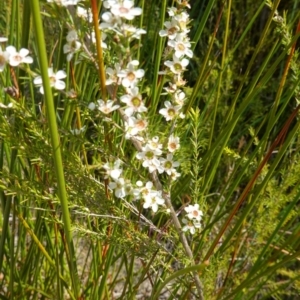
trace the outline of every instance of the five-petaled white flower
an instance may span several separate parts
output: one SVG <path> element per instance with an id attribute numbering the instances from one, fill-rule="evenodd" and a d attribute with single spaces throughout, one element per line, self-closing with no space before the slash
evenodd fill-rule
<path id="1" fill-rule="evenodd" d="M 133 20 L 135 16 L 141 15 L 142 13 L 142 9 L 133 7 L 134 5 L 134 1 L 130 0 L 125 0 L 121 2 L 120 2 L 110 5 L 111 13 L 115 15 L 116 16 L 127 19 L 128 20 Z"/>
<path id="2" fill-rule="evenodd" d="M 140 199 L 141 197 L 144 199 L 151 196 L 151 195 L 153 196 L 157 194 L 157 190 L 154 190 L 153 187 L 153 183 L 150 181 L 148 181 L 144 187 L 143 183 L 141 181 L 137 181 L 136 184 L 139 187 L 133 190 L 133 194 L 135 197 L 135 199 Z"/>
<path id="3" fill-rule="evenodd" d="M 167 158 L 160 158 L 161 166 L 165 172 L 169 175 L 170 175 L 176 170 L 174 169 L 180 165 L 179 162 L 175 161 L 173 161 L 173 155 L 169 153 L 168 155 L 167 153 Z"/>
<path id="4" fill-rule="evenodd" d="M 140 132 L 146 129 L 148 124 L 147 120 L 140 115 L 138 113 L 137 118 L 136 118 L 132 116 L 128 117 L 128 118 L 125 122 L 125 133 L 126 131 L 125 138 L 128 139 L 129 139 L 135 136 Z M 138 139 L 140 140 L 143 138 L 141 137 Z"/>
<path id="5" fill-rule="evenodd" d="M 142 96 L 139 93 L 139 89 L 136 87 L 132 87 L 134 88 L 128 89 L 128 94 L 124 95 L 120 97 L 120 100 L 126 104 L 127 104 L 127 108 L 125 110 L 125 114 L 128 116 L 130 116 L 138 112 L 140 113 L 148 111 L 144 104 L 142 100 Z"/>
<path id="6" fill-rule="evenodd" d="M 191 44 L 187 39 L 185 35 L 186 34 L 177 34 L 176 39 L 168 41 L 168 46 L 169 46 L 175 49 L 175 53 L 174 55 L 178 58 L 179 58 L 185 55 L 191 58 L 192 58 L 193 54 L 193 51 L 190 49 L 191 45 Z"/>
<path id="7" fill-rule="evenodd" d="M 120 31 L 119 33 L 118 28 L 122 23 L 120 18 L 114 15 L 110 12 L 106 12 L 102 14 L 101 19 L 104 21 L 100 23 L 100 29 L 105 29 L 112 30 L 118 34 L 120 34 Z"/>
<path id="8" fill-rule="evenodd" d="M 106 80 L 106 85 L 110 85 L 116 83 L 116 84 L 120 84 L 119 77 L 117 75 L 121 70 L 120 65 L 121 64 L 117 63 L 115 64 L 115 68 L 113 69 L 109 67 L 105 70 L 108 76 L 108 78 Z"/>
<path id="9" fill-rule="evenodd" d="M 159 143 L 159 138 L 158 136 L 154 136 L 152 139 L 147 142 L 147 146 L 148 145 L 150 149 L 154 150 L 158 149 L 160 150 L 162 149 L 162 145 L 163 144 Z"/>
<path id="10" fill-rule="evenodd" d="M 164 103 L 166 108 L 161 109 L 160 108 L 159 113 L 165 117 L 166 121 L 169 121 L 173 119 L 177 116 L 179 111 L 181 107 L 182 106 L 175 106 L 169 101 L 165 101 Z"/>
<path id="11" fill-rule="evenodd" d="M 48 74 L 50 81 L 50 86 L 53 87 L 58 90 L 62 90 L 65 89 L 66 85 L 64 81 L 60 80 L 66 78 L 67 74 L 64 71 L 60 70 L 56 73 L 53 72 L 53 68 L 48 68 Z M 34 80 L 34 84 L 35 84 L 42 87 L 40 87 L 40 91 L 43 95 L 44 93 L 44 89 L 42 85 L 43 84 L 41 76 L 37 76 Z"/>
<path id="12" fill-rule="evenodd" d="M 22 63 L 26 63 L 29 64 L 33 62 L 33 58 L 29 56 L 28 57 L 29 51 L 30 50 L 23 48 L 19 50 L 21 51 L 17 52 L 15 47 L 13 46 L 9 46 L 6 48 L 6 52 L 7 52 L 9 56 L 8 60 L 10 65 L 14 67 L 17 66 Z"/>
<path id="13" fill-rule="evenodd" d="M 199 204 L 194 204 L 196 205 L 190 205 L 184 208 L 187 213 L 187 217 L 191 220 L 192 219 L 194 219 L 200 222 L 203 215 L 203 213 L 199 208 Z"/>
<path id="14" fill-rule="evenodd" d="M 184 232 L 189 230 L 191 234 L 194 234 L 196 230 L 194 229 L 197 228 L 201 228 L 201 224 L 200 223 L 196 221 L 188 220 L 184 218 L 182 221 L 185 225 L 182 229 Z"/>
<path id="15" fill-rule="evenodd" d="M 129 195 L 132 189 L 131 184 L 128 182 L 123 179 L 125 178 L 116 178 L 115 181 L 109 183 L 109 188 L 115 191 L 114 192 L 114 193 L 117 198 L 123 198 L 128 195 Z"/>
<path id="16" fill-rule="evenodd" d="M 166 28 L 166 30 L 161 30 L 159 31 L 159 35 L 162 37 L 168 36 L 168 38 L 172 40 L 176 38 L 176 36 L 180 28 L 177 21 L 174 19 L 170 20 L 172 21 L 166 21 L 164 24 Z"/>
<path id="17" fill-rule="evenodd" d="M 140 39 L 142 34 L 146 34 L 146 31 L 144 29 L 136 28 L 135 26 L 127 24 L 126 25 L 125 23 L 121 25 L 120 30 L 121 31 L 123 36 L 127 38 L 128 38 L 129 41 L 133 39 Z"/>
<path id="18" fill-rule="evenodd" d="M 157 212 L 159 204 L 160 205 L 164 205 L 165 202 L 163 198 L 162 199 L 161 190 L 159 193 L 158 191 L 155 193 L 151 193 L 146 197 L 144 199 L 145 203 L 144 201 L 143 207 L 147 209 L 147 208 L 151 207 L 151 208 L 153 212 Z"/>
<path id="19" fill-rule="evenodd" d="M 163 169 L 161 168 L 159 159 L 156 157 L 159 156 L 163 153 L 162 152 L 160 149 L 156 149 L 154 150 L 149 147 L 149 145 L 147 145 L 141 149 L 144 151 L 136 153 L 136 155 L 137 159 L 142 160 L 143 160 L 143 164 L 142 162 L 143 167 L 148 168 L 150 173 L 151 173 L 156 170 L 158 170 L 161 174 L 163 171 Z"/>
<path id="20" fill-rule="evenodd" d="M 168 140 L 168 151 L 172 153 L 173 152 L 177 150 L 180 146 L 179 137 L 175 137 L 174 135 L 171 135 Z"/>
<path id="21" fill-rule="evenodd" d="M 185 97 L 185 93 L 181 90 L 179 89 L 174 93 L 173 97 L 175 102 L 181 106 L 185 105 L 184 104 Z"/>
<path id="22" fill-rule="evenodd" d="M 181 59 L 174 55 L 173 56 L 173 61 L 166 61 L 164 64 L 168 67 L 169 67 L 171 71 L 175 74 L 180 74 L 184 71 L 186 66 L 189 64 L 189 60 L 185 58 Z"/>
<path id="23" fill-rule="evenodd" d="M 106 175 L 105 178 L 108 178 L 109 175 L 112 179 L 117 180 L 120 176 L 121 175 L 123 170 L 120 167 L 122 163 L 122 161 L 118 159 L 113 163 L 107 163 L 103 165 L 103 167 L 106 171 Z"/>
<path id="24" fill-rule="evenodd" d="M 136 70 L 136 68 L 139 64 L 140 63 L 136 60 L 132 60 L 134 61 L 129 62 L 126 70 L 122 70 L 116 75 L 121 78 L 122 78 L 122 85 L 127 88 L 131 88 L 135 86 L 142 77 L 144 76 L 145 72 L 143 69 L 140 69 Z"/>
<path id="25" fill-rule="evenodd" d="M 98 105 L 97 106 L 98 110 L 105 114 L 108 114 L 117 109 L 121 106 L 117 105 L 114 105 L 114 101 L 112 100 L 107 100 L 106 102 L 101 99 L 99 100 L 97 100 Z M 93 110 L 93 108 L 96 108 L 93 105 L 93 103 L 90 103 L 89 106 L 89 108 Z"/>
<path id="26" fill-rule="evenodd" d="M 74 30 L 70 30 L 72 31 L 69 31 L 66 37 L 67 42 L 68 43 L 63 46 L 63 51 L 66 55 L 67 53 L 67 61 L 70 61 L 72 58 L 75 52 L 79 50 L 81 46 L 81 44 L 78 40 L 78 36 L 76 31 Z"/>

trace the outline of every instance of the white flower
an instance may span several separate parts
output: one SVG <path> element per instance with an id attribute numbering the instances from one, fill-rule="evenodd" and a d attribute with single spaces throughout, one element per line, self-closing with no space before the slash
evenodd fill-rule
<path id="1" fill-rule="evenodd" d="M 190 49 L 191 45 L 191 43 L 190 42 L 185 39 L 187 39 L 185 35 L 186 34 L 177 34 L 176 39 L 168 41 L 168 46 L 174 48 L 175 52 L 174 56 L 175 55 L 178 59 L 179 58 L 185 55 L 191 58 L 192 58 L 193 54 L 192 50 Z"/>
<path id="2" fill-rule="evenodd" d="M 106 9 L 110 9 L 111 7 L 112 6 L 118 3 L 118 0 L 105 0 L 107 1 L 103 1 L 103 5 Z"/>
<path id="3" fill-rule="evenodd" d="M 169 7 L 168 9 L 168 13 L 170 17 L 172 17 L 176 15 L 177 13 L 177 8 L 175 7 Z"/>
<path id="4" fill-rule="evenodd" d="M 189 3 L 188 4 L 188 0 L 177 0 L 177 2 L 180 6 L 181 5 L 190 9 L 191 7 Z"/>
<path id="5" fill-rule="evenodd" d="M 135 197 L 135 199 L 139 199 L 142 195 L 143 199 L 145 199 L 148 197 L 153 196 L 157 194 L 157 191 L 153 189 L 153 183 L 150 181 L 147 182 L 145 186 L 142 185 L 144 184 L 140 181 L 137 181 L 136 184 L 139 187 L 133 190 L 133 194 Z"/>
<path id="6" fill-rule="evenodd" d="M 128 20 L 133 20 L 135 16 L 141 15 L 142 13 L 142 9 L 140 8 L 133 8 L 134 2 L 130 0 L 124 0 L 121 4 L 121 2 L 111 5 L 111 13 L 115 15 L 116 16 L 127 19 Z"/>
<path id="7" fill-rule="evenodd" d="M 172 120 L 173 119 L 178 115 L 178 111 L 179 111 L 181 107 L 179 106 L 175 106 L 170 103 L 172 102 L 166 101 L 165 100 L 164 104 L 166 108 L 161 109 L 160 108 L 159 113 L 165 117 L 166 121 Z"/>
<path id="8" fill-rule="evenodd" d="M 145 201 L 143 205 L 144 208 L 146 209 L 150 207 L 152 207 L 151 208 L 153 212 L 157 212 L 159 204 L 160 205 L 164 205 L 165 202 L 161 195 L 161 192 L 156 192 L 158 193 L 152 193 L 149 195 L 144 199 Z"/>
<path id="9" fill-rule="evenodd" d="M 178 179 L 181 175 L 182 174 L 178 173 L 174 168 L 173 171 L 171 173 L 170 177 L 172 181 L 174 181 Z"/>
<path id="10" fill-rule="evenodd" d="M 67 56 L 67 61 L 70 61 L 72 58 L 74 53 L 80 49 L 81 45 L 81 44 L 78 40 L 78 36 L 76 31 L 74 30 L 70 30 L 72 31 L 69 31 L 66 37 L 67 42 L 68 43 L 63 46 L 63 51 L 65 54 L 68 53 Z"/>
<path id="11" fill-rule="evenodd" d="M 168 93 L 172 94 L 176 92 L 177 90 L 177 85 L 175 83 L 169 82 L 168 84 L 170 85 L 167 87 L 162 88 L 168 92 Z"/>
<path id="12" fill-rule="evenodd" d="M 167 29 L 168 30 L 161 30 L 159 31 L 159 35 L 162 37 L 168 36 L 169 39 L 175 39 L 178 32 L 180 28 L 177 21 L 174 19 L 172 19 L 170 23 L 170 21 L 166 21 L 164 24 Z"/>
<path id="13" fill-rule="evenodd" d="M 135 26 L 127 24 L 123 23 L 125 24 L 122 24 L 120 29 L 122 33 L 123 36 L 128 38 L 129 40 L 129 41 L 133 39 L 140 39 L 142 34 L 146 34 L 146 31 L 144 29 L 136 28 Z"/>
<path id="14" fill-rule="evenodd" d="M 122 168 L 120 168 L 122 161 L 118 159 L 114 162 L 113 166 L 112 163 L 107 163 L 103 165 L 103 167 L 106 171 L 106 175 L 107 174 L 105 178 L 108 178 L 109 175 L 112 179 L 117 180 L 120 176 L 122 173 Z"/>
<path id="15" fill-rule="evenodd" d="M 125 138 L 128 139 L 135 136 L 140 132 L 146 129 L 148 124 L 148 122 L 144 119 L 146 118 L 142 118 L 141 115 L 138 115 L 137 118 L 133 117 L 134 116 L 128 117 L 128 118 L 125 122 L 125 129 L 126 133 Z"/>
<path id="16" fill-rule="evenodd" d="M 52 68 L 48 68 L 48 74 L 50 81 L 50 86 L 53 87 L 58 90 L 62 90 L 65 89 L 65 81 L 64 83 L 61 79 L 65 78 L 68 75 L 63 71 L 61 70 L 56 73 L 54 73 Z M 42 85 L 42 78 L 41 76 L 37 76 L 34 80 L 34 84 L 39 85 L 37 86 L 41 85 L 40 90 L 41 93 L 44 94 L 44 89 Z"/>
<path id="17" fill-rule="evenodd" d="M 159 138 L 160 137 L 156 136 L 154 137 L 150 140 L 147 142 L 147 146 L 148 145 L 150 149 L 155 150 L 157 149 L 161 151 L 162 147 L 162 145 L 163 144 L 159 143 Z"/>
<path id="18" fill-rule="evenodd" d="M 136 155 L 137 159 L 142 160 L 143 160 L 143 164 L 142 162 L 143 167 L 148 168 L 150 173 L 151 173 L 156 170 L 158 170 L 161 174 L 163 171 L 163 169 L 161 168 L 159 159 L 156 157 L 162 155 L 162 151 L 158 149 L 154 150 L 149 147 L 149 145 L 147 145 L 141 149 L 144 151 L 136 153 Z"/>
<path id="19" fill-rule="evenodd" d="M 108 78 L 106 80 L 106 85 L 110 85 L 114 83 L 119 84 L 120 84 L 119 79 L 117 75 L 121 70 L 120 65 L 121 64 L 117 63 L 115 64 L 115 68 L 113 69 L 109 67 L 106 70 L 107 75 L 108 73 Z"/>
<path id="20" fill-rule="evenodd" d="M 184 11 L 179 14 L 177 14 L 174 18 L 178 23 L 182 32 L 184 33 L 188 33 L 189 31 L 189 29 L 187 29 L 187 25 L 189 21 L 189 14 L 188 14 Z"/>
<path id="21" fill-rule="evenodd" d="M 173 152 L 177 150 L 177 148 L 178 150 L 180 146 L 179 139 L 180 141 L 179 137 L 178 137 L 173 136 L 173 134 L 169 137 L 168 142 L 168 151 L 172 153 Z"/>
<path id="22" fill-rule="evenodd" d="M 4 70 L 5 66 L 8 61 L 9 57 L 9 55 L 5 50 L 3 53 L 1 46 L 0 47 L 0 72 L 2 72 Z"/>
<path id="23" fill-rule="evenodd" d="M 109 188 L 115 191 L 114 192 L 114 193 L 117 198 L 123 198 L 129 194 L 130 194 L 131 190 L 131 185 L 129 182 L 125 182 L 124 178 L 116 178 L 114 182 L 110 182 L 109 184 Z"/>
<path id="24" fill-rule="evenodd" d="M 192 220 L 188 220 L 184 218 L 183 217 L 182 221 L 185 225 L 186 224 L 182 229 L 184 232 L 188 230 L 189 230 L 191 234 L 194 234 L 195 232 L 195 228 L 201 228 L 201 224 L 198 222 L 193 222 Z"/>
<path id="25" fill-rule="evenodd" d="M 135 86 L 138 83 L 139 79 L 143 77 L 145 73 L 146 72 L 142 69 L 134 70 L 136 69 L 135 67 L 139 65 L 139 62 L 136 60 L 134 60 L 129 63 L 128 62 L 127 68 L 126 70 L 122 70 L 119 72 L 118 72 L 117 76 L 123 78 L 122 81 L 122 85 L 127 88 L 131 88 Z"/>
<path id="26" fill-rule="evenodd" d="M 101 99 L 96 101 L 98 102 L 98 108 L 102 113 L 107 114 L 108 114 L 117 109 L 121 106 L 117 105 L 114 105 L 114 101 L 112 100 L 107 100 L 106 102 Z"/>
<path id="27" fill-rule="evenodd" d="M 185 98 L 185 93 L 181 90 L 177 90 L 174 94 L 173 96 L 176 103 L 180 105 L 181 106 L 183 106 Z"/>
<path id="28" fill-rule="evenodd" d="M 118 32 L 118 27 L 121 26 L 122 23 L 120 18 L 115 16 L 111 13 L 110 12 L 106 12 L 102 14 L 101 19 L 105 22 L 101 22 L 100 25 L 100 29 L 106 29 L 115 31 L 118 34 L 120 34 L 119 30 Z"/>
<path id="29" fill-rule="evenodd" d="M 85 19 L 90 23 L 94 22 L 93 21 L 93 18 L 92 13 L 90 8 L 88 9 L 86 9 L 80 6 L 77 6 L 76 9 L 77 16 L 81 17 L 79 18 L 83 18 Z"/>
<path id="30" fill-rule="evenodd" d="M 0 37 L 0 43 L 8 41 L 9 40 L 5 37 Z"/>
<path id="31" fill-rule="evenodd" d="M 194 204 L 196 205 L 189 205 L 189 206 L 184 208 L 187 213 L 187 217 L 191 220 L 192 219 L 198 220 L 196 221 L 200 222 L 203 215 L 203 213 L 200 209 L 199 211 L 199 204 Z"/>
<path id="32" fill-rule="evenodd" d="M 19 50 L 21 51 L 17 52 L 15 47 L 13 46 L 8 46 L 6 49 L 6 51 L 9 55 L 9 64 L 14 67 L 17 66 L 22 63 L 27 63 L 29 64 L 33 62 L 33 58 L 29 56 L 26 56 L 29 54 L 29 50 L 24 48 L 23 48 Z"/>
<path id="33" fill-rule="evenodd" d="M 138 112 L 140 113 L 148 111 L 144 104 L 142 100 L 142 98 L 137 87 L 133 87 L 135 88 L 128 89 L 129 94 L 121 96 L 120 99 L 120 100 L 126 104 L 127 104 L 127 108 L 125 110 L 125 114 L 128 116 L 130 116 Z"/>
<path id="34" fill-rule="evenodd" d="M 174 55 L 173 56 L 173 61 L 166 61 L 164 64 L 168 67 L 169 67 L 171 71 L 175 74 L 180 74 L 184 71 L 186 66 L 189 64 L 189 60 L 185 58 L 181 59 L 180 59 Z"/>
<path id="35" fill-rule="evenodd" d="M 103 32 L 101 34 L 101 46 L 103 49 L 107 49 L 107 44 L 103 41 L 106 39 L 107 35 Z M 96 42 L 95 32 L 93 32 L 95 31 L 91 32 L 91 36 L 90 34 L 87 34 L 87 36 L 92 42 L 93 43 L 95 44 Z"/>
<path id="36" fill-rule="evenodd" d="M 83 127 L 79 129 L 75 128 L 74 130 L 70 130 L 70 132 L 74 135 L 79 135 L 83 132 L 85 131 L 86 127 L 87 126 L 83 126 Z"/>
<path id="37" fill-rule="evenodd" d="M 167 159 L 161 158 L 160 157 L 161 166 L 168 175 L 170 175 L 176 170 L 174 169 L 180 165 L 179 162 L 175 161 L 173 161 L 173 155 L 171 154 L 167 154 Z"/>

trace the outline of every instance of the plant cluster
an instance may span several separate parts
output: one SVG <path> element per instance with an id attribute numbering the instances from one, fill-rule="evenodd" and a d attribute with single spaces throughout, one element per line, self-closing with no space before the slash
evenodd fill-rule
<path id="1" fill-rule="evenodd" d="M 299 199 L 299 86 L 300 76 L 297 45 L 300 29 L 295 11 L 281 13 L 280 0 L 257 3 L 247 0 L 244 7 L 229 1 L 220 4 L 214 0 L 203 1 L 63 0 L 12 0 L 0 5 L 0 112 L 0 197 L 1 201 L 0 276 L 0 296 L 4 299 L 148 299 L 254 299 L 297 295 L 299 291 L 299 226 L 298 221 Z"/>

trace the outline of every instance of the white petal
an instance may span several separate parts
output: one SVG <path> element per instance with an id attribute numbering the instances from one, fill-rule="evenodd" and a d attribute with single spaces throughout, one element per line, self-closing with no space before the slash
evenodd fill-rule
<path id="1" fill-rule="evenodd" d="M 22 48 L 19 52 L 19 54 L 23 57 L 27 56 L 29 54 L 29 50 L 28 49 Z"/>
<path id="2" fill-rule="evenodd" d="M 65 89 L 66 85 L 65 82 L 58 80 L 57 80 L 54 87 L 58 90 L 61 90 Z"/>
<path id="3" fill-rule="evenodd" d="M 23 58 L 23 62 L 29 64 L 33 63 L 33 58 L 29 56 Z"/>
<path id="4" fill-rule="evenodd" d="M 144 76 L 145 72 L 143 69 L 140 69 L 136 71 L 135 74 L 137 78 L 142 78 Z"/>
<path id="5" fill-rule="evenodd" d="M 56 77 L 55 75 L 56 79 L 62 79 L 66 77 L 67 77 L 67 75 L 65 71 L 60 70 L 56 73 Z"/>
<path id="6" fill-rule="evenodd" d="M 43 77 L 39 76 L 35 78 L 34 77 L 34 82 L 33 80 L 34 84 L 39 85 L 43 84 L 42 83 L 42 78 Z"/>
<path id="7" fill-rule="evenodd" d="M 16 48 L 13 46 L 8 46 L 7 48 L 6 46 L 6 51 L 11 55 L 16 53 Z"/>
<path id="8" fill-rule="evenodd" d="M 134 15 L 135 16 L 141 15 L 142 13 L 142 9 L 140 8 L 133 8 L 130 10 L 130 14 Z"/>
<path id="9" fill-rule="evenodd" d="M 92 103 L 89 103 L 88 107 L 90 110 L 94 110 L 96 107 L 95 103 L 91 102 Z"/>

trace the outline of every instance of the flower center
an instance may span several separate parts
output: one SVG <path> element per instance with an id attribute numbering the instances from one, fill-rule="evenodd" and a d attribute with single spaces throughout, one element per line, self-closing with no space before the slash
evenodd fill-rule
<path id="1" fill-rule="evenodd" d="M 154 155 L 152 151 L 147 151 L 149 152 L 146 152 L 145 156 L 149 159 L 153 159 Z"/>
<path id="2" fill-rule="evenodd" d="M 56 80 L 55 76 L 51 76 L 49 77 L 50 83 L 51 86 L 55 85 Z"/>
<path id="3" fill-rule="evenodd" d="M 176 143 L 172 142 L 169 144 L 169 148 L 174 149 L 176 149 Z"/>
<path id="4" fill-rule="evenodd" d="M 172 35 L 177 32 L 177 28 L 176 27 L 172 27 L 168 29 L 168 35 Z"/>
<path id="5" fill-rule="evenodd" d="M 172 167 L 172 163 L 170 161 L 166 161 L 164 164 L 165 169 L 171 169 Z"/>
<path id="6" fill-rule="evenodd" d="M 174 117 L 176 113 L 174 109 L 173 108 L 169 108 L 171 109 L 168 109 L 168 114 L 170 117 Z"/>
<path id="7" fill-rule="evenodd" d="M 184 52 L 185 51 L 185 47 L 184 44 L 181 43 L 177 45 L 177 47 L 180 51 Z"/>
<path id="8" fill-rule="evenodd" d="M 199 215 L 198 211 L 196 210 L 195 209 L 192 213 L 192 214 L 194 217 L 198 217 Z"/>
<path id="9" fill-rule="evenodd" d="M 133 72 L 129 72 L 127 75 L 128 80 L 130 81 L 134 81 L 136 77 L 134 73 Z"/>
<path id="10" fill-rule="evenodd" d="M 141 192 L 143 195 L 147 196 L 149 193 L 148 189 L 146 188 L 144 188 Z"/>
<path id="11" fill-rule="evenodd" d="M 13 56 L 13 59 L 16 61 L 21 62 L 22 61 L 22 57 L 19 55 L 17 54 Z"/>
<path id="12" fill-rule="evenodd" d="M 133 97 L 131 101 L 134 107 L 139 107 L 141 104 L 141 100 L 137 97 Z"/>
<path id="13" fill-rule="evenodd" d="M 182 69 L 182 67 L 180 63 L 175 63 L 174 65 L 174 69 L 177 71 L 181 71 Z"/>
<path id="14" fill-rule="evenodd" d="M 121 14 L 127 14 L 129 11 L 130 10 L 124 7 L 120 7 L 119 10 Z"/>
<path id="15" fill-rule="evenodd" d="M 140 130 L 144 129 L 146 126 L 145 122 L 142 120 L 138 120 L 140 121 L 137 121 L 135 125 L 136 125 L 136 129 L 137 128 Z"/>

